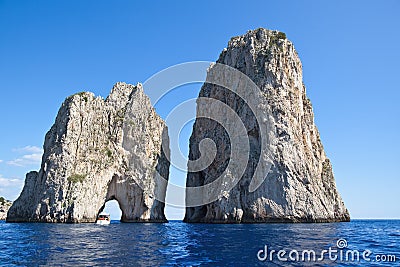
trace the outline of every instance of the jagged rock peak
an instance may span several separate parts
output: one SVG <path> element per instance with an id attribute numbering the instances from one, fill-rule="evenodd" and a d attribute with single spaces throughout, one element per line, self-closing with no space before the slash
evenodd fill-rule
<path id="1" fill-rule="evenodd" d="M 230 190 L 214 188 L 203 192 L 203 199 L 219 190 L 217 200 L 197 206 L 186 208 L 185 222 L 237 223 L 268 222 L 321 222 L 348 221 L 350 216 L 336 188 L 331 164 L 324 151 L 318 130 L 314 122 L 314 116 L 311 103 L 307 96 L 302 77 L 302 65 L 294 46 L 283 33 L 260 28 L 232 38 L 216 62 L 227 65 L 247 75 L 258 87 L 257 94 L 246 94 L 246 88 L 241 92 L 249 98 L 242 99 L 234 92 L 210 83 L 205 83 L 200 92 L 199 97 L 215 99 L 220 100 L 234 110 L 241 120 L 247 132 L 250 151 L 247 165 L 242 176 L 237 178 L 237 172 L 226 172 L 231 156 L 231 143 L 229 136 L 237 136 L 234 131 L 228 136 L 224 128 L 213 120 L 201 118 L 199 114 L 203 114 L 207 106 L 198 104 L 197 111 L 198 117 L 195 122 L 190 140 L 189 160 L 196 160 L 202 157 L 199 147 L 201 140 L 208 138 L 214 140 L 217 150 L 215 160 L 207 167 L 200 171 L 188 172 L 187 187 L 203 187 L 219 179 L 230 181 L 238 178 L 239 182 Z M 270 169 L 260 177 L 263 182 L 253 191 L 249 190 L 260 159 L 268 158 L 271 165 Z M 219 77 L 229 81 L 229 75 L 212 71 L 219 66 L 212 66 L 207 76 Z M 268 136 L 271 155 L 264 154 L 262 144 L 262 136 Z M 214 108 L 211 113 L 224 115 L 225 110 Z M 268 120 L 256 120 L 259 114 L 267 114 Z M 192 195 L 186 194 L 186 203 L 192 203 Z M 235 85 L 245 83 L 239 82 L 230 82 Z M 265 121 L 271 124 L 265 125 Z"/>
<path id="2" fill-rule="evenodd" d="M 169 170 L 169 144 L 167 128 L 164 122 L 156 113 L 140 84 L 136 86 L 124 83 L 116 83 L 106 100 L 89 92 L 81 92 L 68 97 L 61 106 L 54 124 L 46 135 L 44 145 L 44 152 L 40 172 L 31 172 L 26 175 L 25 185 L 20 196 L 13 204 L 8 213 L 7 222 L 27 221 L 48 222 L 94 222 L 107 201 L 116 199 L 122 211 L 122 222 L 138 221 L 165 222 L 164 203 L 154 196 L 165 195 L 165 184 L 156 184 L 156 173 L 168 180 Z"/>

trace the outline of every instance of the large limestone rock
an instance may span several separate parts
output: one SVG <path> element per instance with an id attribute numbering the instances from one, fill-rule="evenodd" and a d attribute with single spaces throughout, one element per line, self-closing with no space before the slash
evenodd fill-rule
<path id="1" fill-rule="evenodd" d="M 25 185 L 20 196 L 13 204 L 8 213 L 7 222 L 29 221 L 34 222 L 94 222 L 108 200 L 116 199 L 122 211 L 122 221 L 129 222 L 145 221 L 154 222 L 165 222 L 164 203 L 159 200 L 165 197 L 166 183 L 157 183 L 158 174 L 168 180 L 169 170 L 169 155 L 167 127 L 164 122 L 156 113 L 140 84 L 136 86 L 123 83 L 116 83 L 106 100 L 85 92 L 68 97 L 59 110 L 55 123 L 45 137 L 44 150 L 40 172 L 31 172 L 26 175 Z"/>
<path id="2" fill-rule="evenodd" d="M 306 94 L 306 90 L 302 80 L 302 65 L 293 45 L 282 32 L 259 29 L 231 39 L 227 47 L 221 54 L 217 63 L 228 65 L 247 75 L 259 88 L 256 94 L 247 93 L 246 87 L 241 94 L 249 98 L 244 100 L 231 91 L 214 84 L 204 84 L 199 95 L 196 120 L 190 142 L 189 160 L 195 161 L 202 157 L 200 141 L 206 138 L 213 139 L 217 149 L 215 158 L 209 166 L 205 169 L 188 173 L 186 203 L 193 203 L 194 196 L 189 189 L 195 187 L 202 187 L 205 204 L 186 208 L 185 222 L 237 223 L 242 222 L 323 222 L 348 221 L 350 216 L 336 188 L 331 164 L 324 151 L 314 119 L 312 105 Z M 209 105 L 200 104 L 201 97 L 219 100 L 229 106 L 240 118 L 247 132 L 250 154 L 242 177 L 236 177 L 238 172 L 225 172 L 232 157 L 230 139 L 225 128 L 211 119 L 200 118 Z M 257 164 L 266 164 L 264 150 L 261 146 L 261 136 L 269 136 L 271 170 L 266 169 L 265 178 L 255 191 L 250 188 Z M 221 181 L 218 187 L 204 187 L 217 179 L 223 173 L 225 181 L 240 178 L 231 191 L 226 189 Z M 211 66 L 207 77 L 214 76 L 235 87 L 243 81 L 234 84 L 232 77 L 219 71 L 212 71 L 218 66 Z M 215 190 L 219 190 L 217 199 L 207 204 L 207 197 Z M 268 120 L 255 120 L 258 113 L 268 114 L 269 126 L 264 125 Z M 225 111 L 219 111 L 216 104 L 209 113 L 215 116 Z M 232 127 L 238 136 L 241 127 Z M 225 121 L 229 122 L 231 118 L 227 115 Z M 256 110 L 250 109 L 249 102 Z"/>
<path id="3" fill-rule="evenodd" d="M 7 214 L 7 213 L 9 209 L 12 204 L 12 202 L 3 198 L 4 197 L 0 197 L 0 221 L 2 220 L 6 220 Z"/>

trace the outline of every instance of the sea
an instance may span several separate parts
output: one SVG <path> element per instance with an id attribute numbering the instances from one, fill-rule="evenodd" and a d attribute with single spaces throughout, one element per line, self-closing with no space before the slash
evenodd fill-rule
<path id="1" fill-rule="evenodd" d="M 171 221 L 167 223 L 121 223 L 115 220 L 109 225 L 104 226 L 93 224 L 0 223 L 0 266 L 400 266 L 400 220 L 354 220 L 346 223 L 270 224 L 189 224 L 178 221 Z"/>

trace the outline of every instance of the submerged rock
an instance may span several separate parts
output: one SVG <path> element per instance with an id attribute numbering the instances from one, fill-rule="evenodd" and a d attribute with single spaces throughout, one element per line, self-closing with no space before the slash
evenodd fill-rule
<path id="1" fill-rule="evenodd" d="M 116 83 L 106 100 L 87 92 L 78 93 L 67 98 L 60 108 L 55 123 L 45 137 L 44 152 L 40 171 L 27 173 L 23 191 L 8 212 L 7 222 L 94 222 L 108 200 L 118 200 L 122 213 L 121 221 L 128 222 L 144 221 L 155 222 L 165 222 L 164 203 L 158 200 L 165 196 L 166 184 L 156 182 L 160 175 L 167 180 L 169 173 L 169 139 L 165 123 L 156 113 L 140 84 L 136 86 L 123 83 Z"/>
<path id="2" fill-rule="evenodd" d="M 273 222 L 323 222 L 350 221 L 350 216 L 336 188 L 331 164 L 324 151 L 314 119 L 313 109 L 302 80 L 302 65 L 293 45 L 282 32 L 258 29 L 241 36 L 235 37 L 230 40 L 227 48 L 221 54 L 217 63 L 228 65 L 246 75 L 259 87 L 258 92 L 252 94 L 244 87 L 241 94 L 246 95 L 247 99 L 240 98 L 235 92 L 214 84 L 205 83 L 200 91 L 197 109 L 197 116 L 190 141 L 189 160 L 195 161 L 203 156 L 199 147 L 202 140 L 208 138 L 215 142 L 216 156 L 210 165 L 202 170 L 189 172 L 187 178 L 187 192 L 193 187 L 203 187 L 204 205 L 193 206 L 187 205 L 185 218 L 186 222 L 232 223 Z M 244 172 L 239 178 L 237 171 L 226 171 L 232 156 L 230 138 L 240 136 L 238 127 L 236 132 L 230 133 L 219 123 L 207 118 L 201 118 L 204 109 L 213 109 L 208 113 L 225 114 L 216 106 L 201 105 L 201 98 L 209 98 L 218 100 L 229 106 L 238 115 L 244 126 L 249 144 L 249 155 L 246 161 Z M 219 66 L 210 66 L 208 76 L 223 80 L 234 87 L 238 87 L 243 81 L 234 82 L 228 74 L 214 70 Z M 265 174 L 255 188 L 251 188 L 252 179 L 258 163 L 267 165 L 266 156 L 270 163 L 270 169 L 265 167 Z M 220 187 L 205 187 L 221 176 L 226 181 L 239 180 L 232 189 L 226 190 L 223 181 L 219 183 Z M 270 137 L 269 143 L 271 154 L 267 156 L 261 144 L 262 135 Z M 206 198 L 216 190 L 219 198 L 208 203 Z M 193 193 L 186 193 L 186 203 L 193 203 Z M 254 119 L 261 113 L 265 113 L 265 120 Z M 270 125 L 264 125 L 268 119 Z M 226 121 L 230 121 L 227 115 Z"/>

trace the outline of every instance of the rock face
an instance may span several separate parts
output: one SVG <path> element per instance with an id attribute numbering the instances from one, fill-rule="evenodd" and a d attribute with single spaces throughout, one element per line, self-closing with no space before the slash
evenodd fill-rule
<path id="1" fill-rule="evenodd" d="M 6 220 L 7 214 L 7 213 L 9 209 L 12 204 L 12 202 L 7 200 L 2 197 L 0 197 L 0 221 L 2 220 Z"/>
<path id="2" fill-rule="evenodd" d="M 27 173 L 23 191 L 8 212 L 7 222 L 95 222 L 98 214 L 103 210 L 106 202 L 113 199 L 117 200 L 122 211 L 122 221 L 127 222 L 147 221 L 152 222 L 166 222 L 163 202 L 156 200 L 155 195 L 162 199 L 166 190 L 165 183 L 156 183 L 158 173 L 167 180 L 169 173 L 169 139 L 165 123 L 156 113 L 140 84 L 136 86 L 123 83 L 116 83 L 106 100 L 86 92 L 76 94 L 67 98 L 60 108 L 55 123 L 45 137 L 44 152 L 40 171 Z"/>
<path id="3" fill-rule="evenodd" d="M 250 146 L 250 154 L 245 172 L 236 185 L 229 191 L 220 190 L 218 200 L 198 206 L 186 208 L 185 222 L 229 223 L 276 222 L 323 222 L 350 221 L 350 216 L 336 188 L 331 164 L 324 151 L 314 119 L 312 105 L 306 94 L 306 89 L 302 80 L 302 65 L 293 45 L 282 32 L 259 29 L 231 39 L 227 47 L 221 54 L 217 62 L 234 68 L 247 75 L 259 88 L 259 93 L 250 97 L 250 101 L 257 102 L 255 111 L 250 109 L 246 102 L 230 91 L 220 86 L 207 83 L 203 85 L 199 97 L 217 99 L 232 108 L 242 121 L 246 129 Z M 197 116 L 190 141 L 189 160 L 198 160 L 201 156 L 199 146 L 201 139 L 210 138 L 215 142 L 217 149 L 215 160 L 208 167 L 200 171 L 189 172 L 187 178 L 187 187 L 197 187 L 206 185 L 214 181 L 227 167 L 230 158 L 231 146 L 225 129 L 215 121 Z M 253 121 L 254 113 L 268 111 L 271 125 L 269 135 L 273 137 L 270 143 L 272 148 L 271 167 L 264 180 L 255 191 L 250 192 L 249 188 L 258 160 L 264 156 L 260 147 L 260 136 L 267 133 L 260 132 L 262 121 Z M 191 202 L 192 195 L 187 194 L 186 203 Z M 225 179 L 231 179 L 236 175 L 231 173 Z M 197 115 L 202 107 L 198 103 Z M 213 113 L 220 112 L 214 108 Z M 213 70 L 211 66 L 208 75 Z"/>

